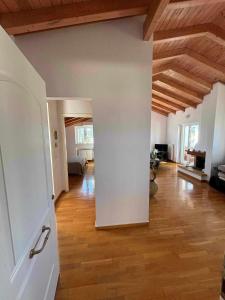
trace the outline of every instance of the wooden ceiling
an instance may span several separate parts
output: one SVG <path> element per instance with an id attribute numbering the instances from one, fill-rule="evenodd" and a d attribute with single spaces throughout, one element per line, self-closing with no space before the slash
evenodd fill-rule
<path id="1" fill-rule="evenodd" d="M 81 125 L 85 123 L 90 123 L 90 122 L 92 123 L 93 122 L 92 118 L 87 118 L 81 117 L 77 118 L 73 117 L 66 117 L 65 120 L 65 127 L 68 127 L 76 125 Z"/>
<path id="2" fill-rule="evenodd" d="M 174 6 L 165 9 L 160 18 L 154 31 L 153 74 L 153 84 L 152 88 L 153 94 L 152 98 L 154 103 L 156 102 L 164 107 L 172 109 L 176 111 L 183 110 L 188 107 L 195 107 L 203 101 L 203 97 L 210 92 L 214 83 L 218 81 L 225 82 L 225 1 L 218 1 L 202 0 L 190 1 L 186 1 L 169 3 Z M 166 114 L 171 112 L 169 109 L 165 110 Z"/>
<path id="3" fill-rule="evenodd" d="M 152 105 L 152 110 L 167 116 L 170 113 L 175 113 L 188 107 L 195 107 L 203 101 L 203 97 L 210 92 L 214 83 L 218 81 L 225 82 L 225 0 L 107 0 L 0 0 L 0 23 L 9 34 L 17 35 L 86 23 L 132 16 L 141 15 L 146 15 L 145 21 L 143 25 L 143 40 L 148 41 L 153 34 L 154 43 L 153 66 Z"/>

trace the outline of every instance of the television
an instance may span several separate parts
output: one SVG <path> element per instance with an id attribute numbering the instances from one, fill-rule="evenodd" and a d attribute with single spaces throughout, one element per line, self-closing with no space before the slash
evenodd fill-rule
<path id="1" fill-rule="evenodd" d="M 155 144 L 155 149 L 159 151 L 160 152 L 168 152 L 168 145 L 166 144 Z"/>

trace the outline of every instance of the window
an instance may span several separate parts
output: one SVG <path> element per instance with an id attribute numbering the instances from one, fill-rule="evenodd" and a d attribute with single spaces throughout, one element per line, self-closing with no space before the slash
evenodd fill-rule
<path id="1" fill-rule="evenodd" d="M 85 125 L 81 126 L 75 126 L 75 136 L 76 144 L 92 144 L 94 143 L 93 130 L 93 125 Z"/>
<path id="2" fill-rule="evenodd" d="M 182 141 L 181 148 L 181 152 L 182 154 L 181 159 L 182 163 L 188 163 L 189 165 L 193 165 L 194 163 L 194 157 L 191 156 L 187 154 L 187 152 L 190 148 L 190 150 L 196 149 L 195 148 L 199 140 L 199 125 L 197 124 L 192 124 L 188 125 L 184 125 L 183 128 Z"/>

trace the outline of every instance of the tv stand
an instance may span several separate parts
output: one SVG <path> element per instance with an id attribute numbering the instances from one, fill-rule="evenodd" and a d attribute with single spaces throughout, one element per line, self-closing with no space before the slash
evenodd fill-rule
<path id="1" fill-rule="evenodd" d="M 161 161 L 168 161 L 168 152 L 166 151 L 158 151 L 157 156 L 157 158 Z"/>

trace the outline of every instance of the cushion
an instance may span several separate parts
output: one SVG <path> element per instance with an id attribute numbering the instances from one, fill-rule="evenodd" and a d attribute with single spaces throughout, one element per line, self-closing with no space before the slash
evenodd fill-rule
<path id="1" fill-rule="evenodd" d="M 224 179 L 225 179 L 225 173 L 221 172 L 219 172 L 218 175 L 219 178 Z"/>
<path id="2" fill-rule="evenodd" d="M 225 165 L 219 165 L 218 168 L 218 170 L 225 173 Z"/>

